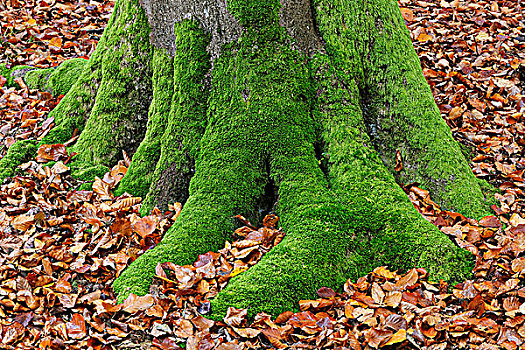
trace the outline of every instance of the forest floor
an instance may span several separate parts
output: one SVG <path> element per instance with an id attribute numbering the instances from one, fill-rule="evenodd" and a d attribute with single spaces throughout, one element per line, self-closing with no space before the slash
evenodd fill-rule
<path id="1" fill-rule="evenodd" d="M 231 308 L 222 322 L 208 321 L 209 300 L 228 283 L 228 279 L 248 269 L 285 236 L 274 217 L 267 217 L 259 229 L 239 217 L 244 226 L 236 231 L 222 250 L 201 255 L 192 266 L 158 265 L 151 293 L 142 297 L 132 295 L 122 304 L 117 304 L 111 286 L 115 277 L 139 255 L 157 243 L 177 217 L 181 206 L 176 203 L 165 213 L 155 210 L 147 217 L 138 216 L 141 198 L 125 195 L 115 198 L 111 192 L 125 173 L 130 160 L 126 157 L 103 178 L 94 180 L 93 191 L 74 191 L 80 183 L 69 175 L 67 150 L 62 144 L 41 148 L 35 160 L 21 166 L 19 175 L 5 181 L 0 189 L 0 349 L 175 349 L 248 349 L 252 348 L 335 349 L 518 349 L 525 345 L 525 29 L 524 9 L 518 1 L 432 1 L 402 0 L 400 6 L 437 103 L 454 136 L 470 150 L 472 171 L 500 189 L 500 206 L 493 206 L 494 214 L 477 221 L 440 209 L 416 183 L 404 187 L 416 208 L 459 245 L 477 256 L 472 279 L 454 286 L 429 282 L 425 269 L 396 272 L 380 267 L 355 281 L 348 281 L 338 292 L 322 287 L 318 292 L 318 299 L 298 301 L 298 312 L 285 312 L 275 319 L 261 313 L 249 324 L 244 311 Z M 110 2 L 76 2 L 37 0 L 8 0 L 0 4 L 0 63 L 49 67 L 73 57 L 90 57 L 114 5 Z M 42 138 L 54 124 L 48 113 L 61 99 L 41 91 L 30 91 L 20 79 L 17 87 L 8 88 L 0 76 L 0 158 L 16 140 Z M 50 168 L 45 165 L 50 160 L 59 161 Z"/>

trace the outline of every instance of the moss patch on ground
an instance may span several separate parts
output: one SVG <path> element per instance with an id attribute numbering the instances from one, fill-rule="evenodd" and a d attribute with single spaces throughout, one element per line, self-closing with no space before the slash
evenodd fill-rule
<path id="1" fill-rule="evenodd" d="M 26 66 L 15 66 L 11 67 L 4 63 L 0 63 L 0 75 L 7 79 L 6 84 L 7 87 L 18 87 L 14 80 L 17 78 L 22 77 L 28 72 L 35 69 L 34 67 Z"/>
<path id="2" fill-rule="evenodd" d="M 23 163 L 30 160 L 36 153 L 37 149 L 37 141 L 31 140 L 22 140 L 15 143 L 9 148 L 7 153 L 0 161 L 0 183 L 6 178 L 15 175 L 15 171 L 18 166 Z"/>

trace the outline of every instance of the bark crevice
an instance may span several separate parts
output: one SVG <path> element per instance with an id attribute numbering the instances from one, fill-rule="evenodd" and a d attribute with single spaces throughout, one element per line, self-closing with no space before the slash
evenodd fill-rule
<path id="1" fill-rule="evenodd" d="M 329 175 L 330 171 L 329 164 L 330 155 L 329 154 L 326 150 L 326 144 L 325 142 L 321 140 L 314 143 L 314 148 L 315 156 L 318 162 L 319 166 L 319 167 L 324 175 L 324 177 L 327 182 L 328 189 L 330 189 L 330 179 Z"/>
<path id="2" fill-rule="evenodd" d="M 266 160 L 265 164 L 267 176 L 267 180 L 262 194 L 257 202 L 255 215 L 254 222 L 261 223 L 263 218 L 267 215 L 275 213 L 277 205 L 278 205 L 279 197 L 278 193 L 279 189 L 277 185 L 273 179 L 269 176 L 270 172 L 270 163 Z"/>

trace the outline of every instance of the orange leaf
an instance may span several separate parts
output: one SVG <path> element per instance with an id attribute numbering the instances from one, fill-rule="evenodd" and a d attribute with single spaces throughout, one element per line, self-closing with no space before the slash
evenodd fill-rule
<path id="1" fill-rule="evenodd" d="M 53 37 L 49 42 L 48 44 L 51 51 L 60 51 L 62 47 L 62 39 L 59 37 Z"/>
<path id="2" fill-rule="evenodd" d="M 391 279 L 395 278 L 396 274 L 390 271 L 384 266 L 379 266 L 381 267 L 378 267 L 373 270 L 373 273 L 386 279 Z"/>
<path id="3" fill-rule="evenodd" d="M 224 322 L 229 325 L 233 327 L 237 327 L 241 326 L 244 322 L 246 318 L 247 314 L 247 310 L 243 309 L 238 309 L 231 307 L 229 307 L 226 315 L 223 319 Z"/>
<path id="4" fill-rule="evenodd" d="M 155 231 L 157 223 L 156 217 L 152 215 L 148 216 L 146 216 L 140 219 L 134 223 L 133 227 L 134 231 L 138 234 L 143 238 L 147 237 Z"/>
<path id="5" fill-rule="evenodd" d="M 400 329 L 394 334 L 393 334 L 391 338 L 384 344 L 381 346 L 388 346 L 393 344 L 402 342 L 406 340 L 407 339 L 406 334 L 406 330 L 404 329 Z"/>
<path id="6" fill-rule="evenodd" d="M 275 323 L 279 324 L 284 323 L 293 315 L 293 312 L 289 311 L 285 311 L 278 316 L 277 317 L 275 321 Z"/>
<path id="7" fill-rule="evenodd" d="M 106 200 L 111 200 L 113 197 L 109 190 L 110 189 L 110 185 L 98 177 L 95 177 L 95 181 L 92 186 L 93 188 L 93 192 L 94 192 L 99 195 L 101 200 L 105 201 Z"/>
<path id="8" fill-rule="evenodd" d="M 130 197 L 119 200 L 111 205 L 112 210 L 121 210 L 129 208 L 141 202 L 141 197 Z"/>
<path id="9" fill-rule="evenodd" d="M 68 282 L 64 280 L 60 279 L 61 280 L 58 280 L 55 286 L 55 290 L 58 292 L 63 293 L 70 293 L 72 289 L 71 284 Z"/>
<path id="10" fill-rule="evenodd" d="M 35 222 L 34 217 L 34 215 L 28 215 L 24 214 L 18 216 L 11 221 L 11 225 L 16 229 L 21 231 L 25 231 L 29 229 L 34 223 Z"/>
<path id="11" fill-rule="evenodd" d="M 37 152 L 36 161 L 39 162 L 58 161 L 67 159 L 68 157 L 67 151 L 65 146 L 61 144 L 57 144 L 49 145 L 45 144 L 41 145 Z"/>
<path id="12" fill-rule="evenodd" d="M 330 288 L 326 287 L 320 287 L 322 288 L 318 289 L 317 294 L 320 298 L 325 298 L 327 299 L 335 296 L 336 294 L 334 290 Z"/>
<path id="13" fill-rule="evenodd" d="M 266 215 L 264 219 L 263 220 L 263 226 L 269 228 L 277 227 L 276 226 L 279 220 L 279 218 L 277 215 L 271 214 L 273 215 Z"/>
<path id="14" fill-rule="evenodd" d="M 417 38 L 418 41 L 423 42 L 427 41 L 432 40 L 432 36 L 431 36 L 424 32 L 422 32 L 422 34 L 421 32 Z"/>
<path id="15" fill-rule="evenodd" d="M 132 313 L 132 314 L 137 312 L 146 310 L 150 308 L 150 307 L 154 305 L 154 301 L 153 296 L 149 294 L 144 296 L 137 296 L 134 294 L 130 294 L 127 299 L 123 303 L 123 308 L 122 310 L 128 313 Z"/>
<path id="16" fill-rule="evenodd" d="M 235 332 L 240 336 L 245 338 L 249 338 L 249 339 L 257 337 L 261 332 L 261 330 L 252 328 L 240 328 L 232 327 Z"/>
<path id="17" fill-rule="evenodd" d="M 403 17 L 406 21 L 410 22 L 414 21 L 414 16 L 413 11 L 407 8 L 400 8 Z"/>
<path id="18" fill-rule="evenodd" d="M 517 273 L 520 273 L 525 270 L 525 258 L 521 257 L 514 260 L 513 259 L 512 266 L 512 270 Z"/>
<path id="19" fill-rule="evenodd" d="M 68 336 L 73 339 L 81 339 L 85 337 L 86 335 L 86 327 L 85 323 L 84 318 L 81 314 L 75 313 L 72 318 L 70 323 L 69 321 L 66 326 L 67 330 Z"/>
<path id="20" fill-rule="evenodd" d="M 416 284 L 418 280 L 418 276 L 417 271 L 416 269 L 411 269 L 408 273 L 404 275 L 401 279 L 396 282 L 396 287 L 404 289 L 410 287 Z"/>
<path id="21" fill-rule="evenodd" d="M 378 304 L 382 304 L 385 298 L 385 294 L 381 287 L 376 283 L 374 282 L 371 289 L 371 292 L 373 300 Z"/>
<path id="22" fill-rule="evenodd" d="M 396 151 L 396 162 L 394 170 L 397 172 L 401 171 L 403 168 L 402 159 L 400 151 Z"/>
<path id="23" fill-rule="evenodd" d="M 484 227 L 491 227 L 498 228 L 502 227 L 502 225 L 500 221 L 494 216 L 485 216 L 479 220 L 479 224 Z"/>

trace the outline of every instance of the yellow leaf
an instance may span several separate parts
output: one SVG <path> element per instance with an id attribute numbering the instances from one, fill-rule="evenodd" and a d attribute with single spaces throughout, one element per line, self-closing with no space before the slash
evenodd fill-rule
<path id="1" fill-rule="evenodd" d="M 385 266 L 380 266 L 382 267 L 378 267 L 372 271 L 379 276 L 383 277 L 387 279 L 391 279 L 395 278 L 396 274 L 388 270 Z"/>
<path id="2" fill-rule="evenodd" d="M 402 342 L 406 340 L 406 330 L 404 329 L 400 329 L 394 334 L 392 336 L 388 342 L 383 345 L 384 346 L 392 345 L 393 344 Z"/>
<path id="3" fill-rule="evenodd" d="M 345 317 L 353 319 L 354 318 L 353 313 L 354 307 L 348 303 L 346 303 L 345 306 Z"/>
<path id="4" fill-rule="evenodd" d="M 417 37 L 417 39 L 418 41 L 423 42 L 430 40 L 432 40 L 432 36 L 429 35 L 423 32 Z"/>
<path id="5" fill-rule="evenodd" d="M 49 46 L 56 47 L 54 48 L 60 49 L 62 46 L 62 39 L 59 37 L 53 37 L 49 42 Z"/>
<path id="6" fill-rule="evenodd" d="M 247 268 L 249 267 L 245 266 L 243 267 L 235 268 L 230 274 L 230 275 L 228 276 L 233 277 L 240 274 L 241 273 L 249 269 Z"/>

